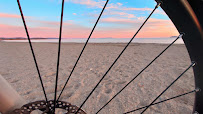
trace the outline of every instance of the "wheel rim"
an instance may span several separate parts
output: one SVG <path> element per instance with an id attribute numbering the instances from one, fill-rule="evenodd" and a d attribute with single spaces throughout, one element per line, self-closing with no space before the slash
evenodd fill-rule
<path id="1" fill-rule="evenodd" d="M 166 13 L 172 21 L 178 30 L 179 32 L 183 32 L 187 33 L 184 37 L 183 35 L 183 40 L 185 44 L 191 59 L 191 61 L 194 61 L 198 64 L 192 69 L 194 70 L 195 82 L 195 86 L 201 89 L 203 88 L 203 83 L 202 85 L 203 77 L 203 52 L 201 51 L 203 48 L 203 42 L 202 29 L 199 27 L 203 26 L 203 16 L 199 14 L 203 13 L 203 4 L 202 0 L 189 0 L 184 2 L 180 0 L 162 0 L 163 2 L 163 4 L 161 6 L 162 8 Z M 201 91 L 197 93 L 196 94 L 196 95 L 194 107 L 194 112 L 203 113 L 203 108 L 202 110 L 203 104 L 203 100 L 202 95 L 203 97 L 203 92 Z M 190 5 L 193 11 L 190 14 L 190 11 L 189 13 Z M 193 15 L 191 14 L 194 10 L 194 14 Z M 197 17 L 198 21 L 197 23 L 196 19 Z"/>

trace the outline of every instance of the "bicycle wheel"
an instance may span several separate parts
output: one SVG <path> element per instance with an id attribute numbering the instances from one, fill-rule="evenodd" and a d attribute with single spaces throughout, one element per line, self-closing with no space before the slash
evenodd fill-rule
<path id="1" fill-rule="evenodd" d="M 63 12 L 63 8 L 64 2 L 63 0 L 62 6 L 61 21 L 59 41 L 57 69 L 56 77 L 55 92 L 55 96 L 54 100 L 48 101 L 46 95 L 46 94 L 40 74 L 34 52 L 32 46 L 31 40 L 29 39 L 29 41 L 31 49 L 34 59 L 37 70 L 39 75 L 43 90 L 45 95 L 46 101 L 40 101 L 25 105 L 22 109 L 16 111 L 19 113 L 26 107 L 32 106 L 34 103 L 34 106 L 30 108 L 33 110 L 31 110 L 30 109 L 25 113 L 29 113 L 31 111 L 34 110 L 36 105 L 41 103 L 46 104 L 45 107 L 46 108 L 42 107 L 41 111 L 46 111 L 46 113 L 54 113 L 56 107 L 66 109 L 70 114 L 70 112 L 75 113 L 84 113 L 81 109 L 82 107 L 92 94 L 106 76 L 111 69 L 123 53 L 127 48 L 131 42 L 144 25 L 155 10 L 159 5 L 160 5 L 172 21 L 178 30 L 180 32 L 186 46 L 190 56 L 192 63 L 177 79 L 179 79 L 187 70 L 193 66 L 194 66 L 195 84 L 196 88 L 202 88 L 201 79 L 202 81 L 201 75 L 203 75 L 203 59 L 202 61 L 203 54 L 200 49 L 203 49 L 202 35 L 202 31 L 201 26 L 203 22 L 200 20 L 203 20 L 201 15 L 200 15 L 203 10 L 202 9 L 202 1 L 200 0 L 192 1 L 181 1 L 173 0 L 169 1 L 165 0 L 157 1 L 158 3 L 154 10 L 152 12 L 138 31 L 133 37 L 116 59 L 107 71 L 102 77 L 101 79 L 86 98 L 85 99 L 83 103 L 78 107 L 69 104 L 61 101 L 58 101 L 70 78 L 72 73 L 85 49 L 89 39 L 95 28 L 108 2 L 108 0 L 107 1 L 94 27 L 87 41 L 74 66 L 73 65 L 73 69 L 70 74 L 58 98 L 57 97 L 56 92 L 57 94 L 57 89 L 58 71 L 59 67 L 60 49 L 61 39 Z M 178 38 L 173 42 L 163 51 L 154 59 L 139 73 L 117 93 L 113 97 L 113 98 L 108 101 L 97 113 L 99 112 L 106 106 L 119 94 L 147 68 L 164 52 L 180 37 L 176 37 Z M 195 99 L 194 112 L 202 113 L 201 107 L 202 105 L 202 92 L 198 90 L 198 92 L 196 95 Z M 173 83 L 170 84 L 155 100 L 145 107 L 144 106 L 145 110 L 140 113 L 144 113 L 150 106 L 157 104 L 155 102 Z M 26 25 L 20 5 L 19 0 L 17 0 L 21 13 L 28 38 L 30 37 L 29 36 Z M 197 89 L 194 90 L 184 94 L 188 94 L 192 92 L 197 92 Z M 60 103 L 65 103 L 65 105 L 60 107 Z M 70 110 L 70 107 L 75 109 Z M 135 110 L 131 111 L 129 112 L 134 112 Z M 183 31 L 184 35 L 181 33 Z M 38 109 L 41 107 L 37 107 Z M 176 79 L 174 82 L 177 81 Z"/>

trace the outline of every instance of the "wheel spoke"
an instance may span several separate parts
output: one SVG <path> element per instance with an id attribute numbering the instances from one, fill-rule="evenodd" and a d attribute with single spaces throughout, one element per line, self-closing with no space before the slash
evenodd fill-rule
<path id="1" fill-rule="evenodd" d="M 23 13 L 20 3 L 20 2 L 21 1 L 17 0 L 18 5 L 21 15 L 21 16 L 24 26 L 28 40 L 29 44 L 32 54 L 35 64 L 37 70 L 38 76 L 39 77 L 42 88 L 46 102 L 48 101 L 45 89 L 43 83 L 39 69 L 35 55 L 32 45 L 32 44 L 29 34 L 26 24 Z"/>
<path id="2" fill-rule="evenodd" d="M 130 84 L 131 83 L 143 72 L 157 59 L 170 47 L 181 37 L 184 35 L 182 34 L 181 34 L 169 45 L 157 56 L 145 67 L 130 81 L 118 92 L 104 105 L 103 104 L 102 108 L 101 108 L 96 112 L 98 113 L 104 108 L 115 98 Z"/>
<path id="3" fill-rule="evenodd" d="M 183 76 L 183 74 L 189 70 L 189 69 L 195 65 L 195 62 L 192 62 L 190 66 L 179 76 L 167 87 L 164 91 L 151 102 L 150 105 L 149 105 L 140 113 L 142 114 L 153 104 L 156 100 L 170 88 L 179 78 Z"/>
<path id="4" fill-rule="evenodd" d="M 60 57 L 61 42 L 62 32 L 63 18 L 64 3 L 64 0 L 62 0 L 62 5 L 61 14 L 60 27 L 59 36 L 58 51 L 57 66 L 56 74 L 56 78 L 55 82 L 56 80 L 55 84 L 55 88 L 54 103 L 54 109 L 53 110 L 55 114 L 56 100 L 57 94 L 57 90 L 58 76 L 59 71 Z"/>
<path id="5" fill-rule="evenodd" d="M 137 31 L 128 43 L 121 52 L 112 64 L 106 72 L 99 81 L 89 94 L 83 102 L 79 108 L 76 113 L 80 110 L 85 103 L 89 98 L 98 86 L 108 73 L 114 65 L 124 52 L 130 44 L 135 37 L 139 32 L 148 20 L 154 12 L 160 5 L 162 3 L 157 3 L 157 4 L 153 10 L 150 14 L 146 19 L 144 22 Z"/>
<path id="6" fill-rule="evenodd" d="M 199 92 L 200 90 L 199 89 L 195 89 L 195 90 L 182 94 L 169 98 L 155 103 L 151 104 L 152 107 L 152 105 L 154 105 L 162 103 L 173 99 L 178 98 L 182 96 L 184 96 L 195 92 Z M 144 106 L 131 111 L 126 112 L 123 114 L 126 114 L 134 112 L 148 107 L 149 106 L 150 106 L 150 105 L 147 105 L 148 106 Z"/>
<path id="7" fill-rule="evenodd" d="M 97 25 L 97 24 L 99 21 L 107 5 L 109 1 L 110 0 L 107 0 L 98 18 L 89 36 L 87 40 L 86 41 L 86 42 L 78 58 L 70 74 L 63 87 L 62 91 L 61 91 L 59 96 L 57 100 L 58 101 L 62 94 L 70 78 L 71 77 L 74 70 L 77 65 L 77 64 L 79 61 L 81 57 L 81 56 L 83 53 L 85 49 L 87 44 L 88 44 L 88 42 L 92 35 Z"/>

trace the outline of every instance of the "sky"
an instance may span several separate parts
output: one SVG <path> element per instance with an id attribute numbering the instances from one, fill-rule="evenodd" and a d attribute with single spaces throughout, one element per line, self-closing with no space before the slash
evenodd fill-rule
<path id="1" fill-rule="evenodd" d="M 145 0 L 143 3 L 143 0 L 110 0 L 91 38 L 131 38 L 136 32 L 141 25 L 154 8 L 157 3 L 153 0 Z M 30 36 L 30 37 L 35 38 L 59 38 L 59 32 L 61 9 L 62 0 L 20 0 L 21 5 L 25 18 Z M 106 1 L 104 0 L 65 0 L 64 8 L 63 29 L 62 34 L 62 38 L 87 38 L 89 35 Z M 17 0 L 0 0 L 0 37 L 8 38 L 19 37 L 26 37 L 25 31 L 23 25 L 17 3 Z M 162 9 L 158 8 L 151 17 L 143 28 L 136 37 L 139 38 L 155 38 L 177 36 L 178 32 L 174 25 Z"/>

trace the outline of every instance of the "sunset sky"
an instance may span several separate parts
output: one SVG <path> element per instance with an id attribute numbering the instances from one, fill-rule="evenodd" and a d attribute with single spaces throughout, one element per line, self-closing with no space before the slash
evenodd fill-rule
<path id="1" fill-rule="evenodd" d="M 92 38 L 130 38 L 134 35 L 136 31 L 153 9 L 155 7 L 156 3 L 152 0 L 110 0 L 92 36 Z M 61 7 L 61 0 L 20 0 L 23 12 L 25 16 L 29 32 L 31 37 L 57 38 L 59 33 L 59 26 Z M 64 38 L 87 38 L 103 7 L 105 3 L 105 0 L 66 0 L 65 2 L 63 31 L 62 36 Z M 25 32 L 16 0 L 0 0 L 0 37 L 26 37 Z M 162 9 L 158 8 L 140 32 L 137 36 L 139 38 L 151 38 L 164 37 L 177 36 L 178 32 L 168 17 Z"/>

